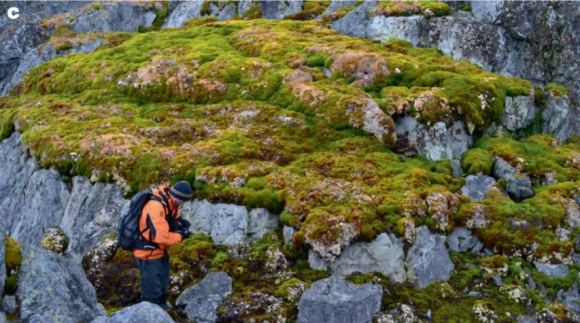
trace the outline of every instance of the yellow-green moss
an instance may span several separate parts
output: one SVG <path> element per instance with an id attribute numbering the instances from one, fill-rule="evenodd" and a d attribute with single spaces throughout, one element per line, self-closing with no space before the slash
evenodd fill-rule
<path id="1" fill-rule="evenodd" d="M 406 16 L 420 14 L 428 16 L 429 15 L 425 10 L 429 10 L 433 16 L 442 16 L 450 14 L 451 10 L 448 4 L 438 1 L 408 0 L 406 1 L 380 1 L 373 10 L 373 15 L 398 16 Z"/>
<path id="2" fill-rule="evenodd" d="M 556 96 L 556 97 L 560 96 L 564 96 L 568 95 L 568 89 L 564 86 L 560 84 L 556 83 L 549 83 L 545 85 L 545 90 L 549 92 L 552 96 Z"/>

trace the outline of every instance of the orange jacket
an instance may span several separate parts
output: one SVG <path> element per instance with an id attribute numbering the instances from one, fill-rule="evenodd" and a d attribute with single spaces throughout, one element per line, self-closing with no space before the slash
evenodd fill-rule
<path id="1" fill-rule="evenodd" d="M 173 245 L 181 241 L 182 237 L 179 233 L 170 232 L 169 224 L 166 219 L 166 212 L 164 206 L 159 201 L 151 200 L 145 204 L 140 218 L 139 227 L 140 231 L 144 231 L 143 236 L 149 241 L 157 244 L 160 248 L 152 249 L 135 249 L 132 254 L 138 258 L 144 260 L 154 260 L 163 257 L 168 249 Z M 152 191 L 153 195 L 163 198 L 169 202 L 169 210 L 173 215 L 174 219 L 178 219 L 180 215 L 178 210 L 171 199 L 167 197 L 164 185 L 159 188 Z"/>

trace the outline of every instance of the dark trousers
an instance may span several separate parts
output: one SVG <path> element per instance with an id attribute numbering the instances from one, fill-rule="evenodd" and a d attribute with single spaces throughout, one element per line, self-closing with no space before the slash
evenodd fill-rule
<path id="1" fill-rule="evenodd" d="M 136 261 L 140 271 L 141 281 L 141 301 L 147 301 L 165 307 L 167 299 L 169 280 L 169 258 L 167 254 L 161 258 L 153 260 L 143 260 L 136 258 Z"/>

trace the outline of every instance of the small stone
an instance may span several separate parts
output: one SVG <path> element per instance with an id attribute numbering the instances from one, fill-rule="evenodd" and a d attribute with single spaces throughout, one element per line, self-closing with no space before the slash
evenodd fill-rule
<path id="1" fill-rule="evenodd" d="M 137 322 L 148 323 L 159 322 L 170 323 L 175 321 L 158 305 L 147 302 L 141 302 L 114 313 L 110 318 L 102 323 L 116 323 Z"/>
<path id="2" fill-rule="evenodd" d="M 492 177 L 480 174 L 478 175 L 470 175 L 466 177 L 466 181 L 465 185 L 461 189 L 461 194 L 468 196 L 472 200 L 480 200 L 484 199 L 488 191 L 495 183 L 495 179 Z"/>
<path id="3" fill-rule="evenodd" d="M 407 256 L 408 278 L 417 288 L 423 288 L 435 281 L 444 281 L 448 279 L 454 269 L 454 265 L 445 246 L 445 237 L 437 234 L 432 234 L 426 226 L 422 226 L 417 229 L 417 236 L 415 244 L 409 250 Z"/>
<path id="4" fill-rule="evenodd" d="M 533 262 L 537 270 L 551 277 L 562 278 L 567 276 L 569 271 L 567 266 L 563 264 L 553 264 L 537 262 Z"/>
<path id="5" fill-rule="evenodd" d="M 49 227 L 46 231 L 41 241 L 41 246 L 45 249 L 54 253 L 62 255 L 67 250 L 69 243 L 69 239 L 63 231 L 58 227 Z"/>
<path id="6" fill-rule="evenodd" d="M 530 178 L 526 174 L 521 176 L 516 176 L 508 180 L 506 189 L 509 195 L 513 200 L 517 201 L 521 201 L 525 199 L 533 197 L 535 193 L 532 188 Z"/>
<path id="7" fill-rule="evenodd" d="M 3 298 L 1 308 L 5 313 L 12 315 L 14 315 L 18 312 L 18 308 L 15 295 L 7 295 Z"/>
<path id="8" fill-rule="evenodd" d="M 496 321 L 497 320 L 497 316 L 496 314 L 487 304 L 480 301 L 476 301 L 472 309 L 473 313 L 478 321 L 480 322 L 487 323 L 491 323 Z"/>
<path id="9" fill-rule="evenodd" d="M 372 283 L 357 286 L 349 283 L 342 277 L 334 275 L 329 278 L 317 281 L 313 283 L 311 288 L 304 292 L 300 300 L 298 307 L 298 323 L 315 322 L 341 323 L 360 322 L 370 322 L 375 314 L 379 311 L 383 292 L 381 287 Z"/>
<path id="10" fill-rule="evenodd" d="M 292 239 L 296 231 L 293 227 L 288 226 L 284 226 L 283 231 L 283 235 L 284 241 L 287 245 L 288 244 L 292 242 Z"/>
<path id="11" fill-rule="evenodd" d="M 213 272 L 206 275 L 202 282 L 187 289 L 180 295 L 176 301 L 176 306 L 183 308 L 189 319 L 199 323 L 211 322 L 215 322 L 217 318 L 217 310 L 224 298 L 232 293 L 232 279 L 224 272 Z"/>

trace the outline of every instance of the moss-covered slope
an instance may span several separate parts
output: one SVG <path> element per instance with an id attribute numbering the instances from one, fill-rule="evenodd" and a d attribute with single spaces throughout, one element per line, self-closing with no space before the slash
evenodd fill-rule
<path id="1" fill-rule="evenodd" d="M 115 180 L 132 192 L 162 180 L 184 178 L 196 183 L 198 197 L 264 207 L 282 214 L 282 221 L 299 229 L 296 239 L 326 247 L 347 245 L 358 239 L 369 240 L 386 229 L 402 233 L 401 220 L 406 216 L 440 231 L 450 231 L 456 223 L 467 222 L 474 206 L 456 194 L 464 179 L 452 177 L 450 162 L 433 162 L 420 157 L 406 158 L 388 149 L 396 139 L 393 119 L 409 113 L 425 124 L 441 121 L 465 120 L 470 130 L 479 135 L 493 122 L 501 118 L 506 96 L 527 95 L 531 86 L 528 81 L 492 74 L 464 61 L 455 61 L 432 49 L 418 49 L 397 41 L 384 44 L 340 35 L 317 22 L 259 20 L 218 22 L 194 20 L 185 29 L 156 31 L 115 38 L 110 46 L 89 54 L 76 54 L 59 58 L 33 69 L 9 97 L 0 99 L 0 133 L 6 137 L 16 123 L 25 140 L 43 166 L 54 166 L 67 175 L 83 174 L 97 180 Z M 539 185 L 537 197 L 525 203 L 483 201 L 495 210 L 489 218 L 500 223 L 490 232 L 480 233 L 490 247 L 496 246 L 507 229 L 505 217 L 538 215 L 551 225 L 541 222 L 521 243 L 535 241 L 544 246 L 538 250 L 571 251 L 571 243 L 554 240 L 554 227 L 562 221 L 563 202 L 553 201 L 554 192 L 569 199 L 576 192 L 578 176 L 577 143 L 556 148 L 544 137 L 522 144 L 501 139 L 484 139 L 464 159 L 465 170 L 489 172 L 493 154 L 511 161 L 523 158 L 529 161 L 526 171 L 534 174 L 555 171 L 559 185 Z M 443 215 L 426 204 L 430 196 L 444 197 L 450 208 Z M 552 209 L 545 210 L 548 198 Z"/>

